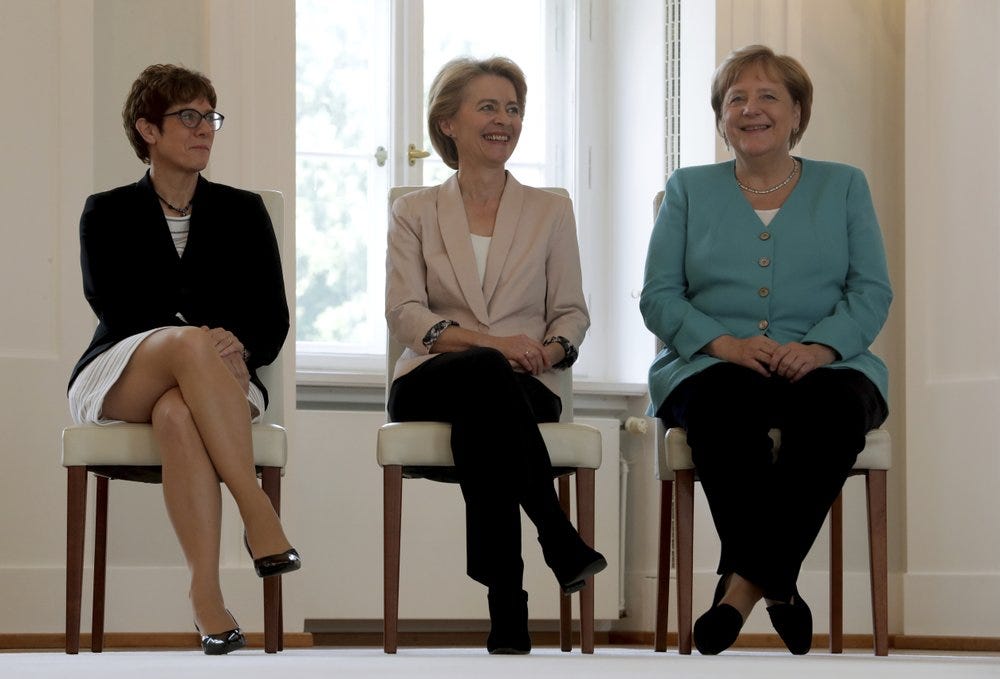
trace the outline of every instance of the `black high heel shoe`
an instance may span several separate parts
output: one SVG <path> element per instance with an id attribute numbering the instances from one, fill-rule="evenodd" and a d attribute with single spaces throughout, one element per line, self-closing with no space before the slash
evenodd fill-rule
<path id="1" fill-rule="evenodd" d="M 301 560 L 297 551 L 293 547 L 282 553 L 254 559 L 245 531 L 244 533 L 244 543 L 246 550 L 253 560 L 255 570 L 258 577 L 263 578 L 281 575 L 295 571 L 301 568 Z"/>
<path id="2" fill-rule="evenodd" d="M 808 653 L 811 648 L 813 629 L 811 611 L 796 589 L 789 603 L 779 603 L 766 607 L 773 626 L 788 649 L 792 654 L 801 655 Z"/>
<path id="3" fill-rule="evenodd" d="M 527 592 L 520 589 L 511 589 L 489 588 L 488 600 L 491 628 L 487 640 L 487 650 L 492 655 L 522 655 L 530 653 L 531 642 L 527 627 L 528 621 Z"/>
<path id="4" fill-rule="evenodd" d="M 693 630 L 694 642 L 699 652 L 703 655 L 715 655 L 729 648 L 737 639 L 744 623 L 741 613 L 734 606 L 719 603 L 725 594 L 730 574 L 725 574 L 720 577 L 713 598 L 712 607 L 696 620 Z"/>
<path id="5" fill-rule="evenodd" d="M 563 594 L 567 595 L 577 592 L 585 586 L 587 579 L 607 568 L 607 562 L 604 556 L 590 547 L 574 531 L 568 540 L 552 544 L 539 538 L 543 551 L 543 556 L 546 563 L 552 570 Z"/>
<path id="6" fill-rule="evenodd" d="M 201 638 L 201 643 L 203 650 L 206 655 L 223 655 L 244 648 L 247 644 L 246 638 L 239 627 L 217 634 L 203 634 L 195 621 L 195 627 Z M 232 622 L 236 623 L 235 618 Z"/>

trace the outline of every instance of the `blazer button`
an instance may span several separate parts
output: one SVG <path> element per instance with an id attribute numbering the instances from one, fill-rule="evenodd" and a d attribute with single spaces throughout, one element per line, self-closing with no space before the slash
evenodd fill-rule
<path id="1" fill-rule="evenodd" d="M 764 267 L 768 267 L 770 263 L 770 259 L 768 257 L 764 256 L 764 257 L 759 258 L 758 262 L 759 266 Z"/>
<path id="2" fill-rule="evenodd" d="M 762 331 L 766 330 L 769 326 L 769 322 L 765 319 L 763 319 L 758 322 L 758 328 Z"/>
<path id="3" fill-rule="evenodd" d="M 769 294 L 769 289 L 766 287 L 761 287 L 758 291 L 759 296 L 763 298 L 768 296 Z"/>
<path id="4" fill-rule="evenodd" d="M 771 234 L 769 232 L 765 231 L 759 234 L 759 238 L 763 241 L 767 241 L 771 238 Z"/>

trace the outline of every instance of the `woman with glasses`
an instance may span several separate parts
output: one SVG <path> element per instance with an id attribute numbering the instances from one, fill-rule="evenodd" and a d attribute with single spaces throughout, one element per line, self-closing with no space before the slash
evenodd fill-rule
<path id="1" fill-rule="evenodd" d="M 191 572 L 189 597 L 205 654 L 223 654 L 246 646 L 246 639 L 224 604 L 219 575 L 222 480 L 235 500 L 245 526 L 245 541 L 260 578 L 295 571 L 301 564 L 254 472 L 250 423 L 259 419 L 267 404 L 267 392 L 254 371 L 274 360 L 287 336 L 289 318 L 275 233 L 259 195 L 207 181 L 199 174 L 208 164 L 214 138 L 225 118 L 215 110 L 216 92 L 205 75 L 172 65 L 148 66 L 134 82 L 123 107 L 123 124 L 134 151 L 149 168 L 140 181 L 88 197 L 80 222 L 81 261 L 85 294 L 99 321 L 91 343 L 72 372 L 69 389 L 70 410 L 75 423 L 150 422 L 162 456 L 162 481 L 166 507 Z"/>

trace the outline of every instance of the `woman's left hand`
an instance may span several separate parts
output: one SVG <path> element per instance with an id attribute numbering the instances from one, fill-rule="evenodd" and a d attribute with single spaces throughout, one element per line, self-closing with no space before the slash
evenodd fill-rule
<path id="1" fill-rule="evenodd" d="M 835 352 L 828 346 L 821 344 L 803 344 L 796 341 L 778 346 L 772 353 L 769 368 L 772 373 L 793 382 L 797 381 L 815 369 L 832 363 L 836 358 Z"/>
<path id="2" fill-rule="evenodd" d="M 208 331 L 213 341 L 214 346 L 220 357 L 225 358 L 232 354 L 238 354 L 241 359 L 243 354 L 244 346 L 233 333 L 223 328 L 208 328 L 206 325 L 201 328 Z"/>

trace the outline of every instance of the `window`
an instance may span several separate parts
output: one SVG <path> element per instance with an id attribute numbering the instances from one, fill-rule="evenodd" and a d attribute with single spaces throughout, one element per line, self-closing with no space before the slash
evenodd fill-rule
<path id="1" fill-rule="evenodd" d="M 452 172 L 435 156 L 409 163 L 408 148 L 432 150 L 425 127 L 426 90 L 442 64 L 457 56 L 484 57 L 499 54 L 514 59 L 526 73 L 528 88 L 524 133 L 508 168 L 526 185 L 575 187 L 575 65 L 572 38 L 576 2 L 549 0 L 509 0 L 503 4 L 503 16 L 517 19 L 506 23 L 482 21 L 496 5 L 479 0 L 298 0 L 296 7 L 296 161 L 297 223 L 296 340 L 299 371 L 381 372 L 384 362 L 384 267 L 388 188 L 393 185 L 431 185 L 439 183 Z"/>

